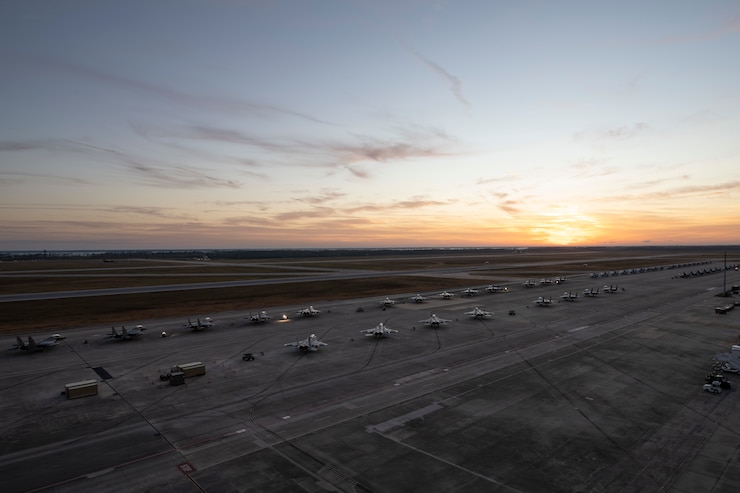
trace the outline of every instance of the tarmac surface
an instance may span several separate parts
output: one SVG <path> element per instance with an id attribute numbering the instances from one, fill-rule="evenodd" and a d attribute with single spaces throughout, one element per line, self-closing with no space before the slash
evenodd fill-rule
<path id="1" fill-rule="evenodd" d="M 565 283 L 524 288 L 520 282 L 506 284 L 510 292 L 463 297 L 412 303 L 409 293 L 393 297 L 403 302 L 383 309 L 379 297 L 337 302 L 310 301 L 322 314 L 307 318 L 294 313 L 304 306 L 264 307 L 273 318 L 262 325 L 247 321 L 248 312 L 198 313 L 197 306 L 177 320 L 141 320 L 147 329 L 142 337 L 126 341 L 106 337 L 111 327 L 72 329 L 57 347 L 42 352 L 6 351 L 1 355 L 0 470 L 3 492 L 418 492 L 740 492 L 740 402 L 734 390 L 713 394 L 701 390 L 714 356 L 740 341 L 740 309 L 717 315 L 714 308 L 734 300 L 717 297 L 723 286 L 722 272 L 678 279 L 681 268 L 593 279 L 586 275 L 569 277 Z M 203 361 L 207 374 L 185 379 L 186 385 L 173 386 L 159 378 L 171 365 Z M 68 400 L 64 394 L 65 384 L 89 379 L 98 380 L 98 395 Z M 313 334 L 329 345 L 305 354 L 284 345 Z M 360 333 L 381 322 L 398 332 L 379 340 Z M 195 333 L 182 324 L 210 315 L 215 326 Z M 452 321 L 436 330 L 420 323 L 432 313 Z M 477 306 L 495 313 L 479 321 L 463 314 Z M 740 272 L 727 271 L 727 286 L 740 283 Z M 577 302 L 560 299 L 565 290 L 578 292 Z M 536 306 L 534 299 L 552 296 L 552 306 Z M 602 288 L 597 297 L 584 297 L 583 289 Z M 615 293 L 603 292 L 604 285 L 619 287 Z M 253 353 L 254 361 L 243 361 L 243 353 Z M 29 334 L 40 340 L 50 334 Z M 722 266 L 719 261 L 700 268 Z"/>

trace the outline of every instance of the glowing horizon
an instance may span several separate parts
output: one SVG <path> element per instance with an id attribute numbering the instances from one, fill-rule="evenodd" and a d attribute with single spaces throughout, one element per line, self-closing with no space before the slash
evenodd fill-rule
<path id="1" fill-rule="evenodd" d="M 740 145 L 740 67 L 731 63 L 740 40 L 740 6 L 733 1 L 598 5 L 588 2 L 501 4 L 481 1 L 431 4 L 359 2 L 329 4 L 286 1 L 259 3 L 185 1 L 174 8 L 165 3 L 104 1 L 77 5 L 44 0 L 0 6 L 3 114 L 0 118 L 0 250 L 450 247 L 665 245 L 740 245 Z"/>

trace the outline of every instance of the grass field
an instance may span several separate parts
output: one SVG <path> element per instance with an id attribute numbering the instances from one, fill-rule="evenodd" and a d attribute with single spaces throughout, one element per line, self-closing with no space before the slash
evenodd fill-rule
<path id="1" fill-rule="evenodd" d="M 163 317 L 180 317 L 184 320 L 198 316 L 211 316 L 218 312 L 243 310 L 245 315 L 273 306 L 314 303 L 318 300 L 343 300 L 375 295 L 386 296 L 392 293 L 451 289 L 470 285 L 470 280 L 454 279 L 436 279 L 424 277 L 397 277 L 331 281 L 319 281 L 308 283 L 292 283 L 249 287 L 221 288 L 110 296 L 15 302 L 3 303 L 1 333 L 48 329 L 58 332 L 67 328 L 100 325 L 116 325 Z"/>

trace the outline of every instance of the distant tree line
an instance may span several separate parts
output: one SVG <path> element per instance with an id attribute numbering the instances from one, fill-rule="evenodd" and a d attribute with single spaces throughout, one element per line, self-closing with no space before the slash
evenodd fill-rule
<path id="1" fill-rule="evenodd" d="M 616 250 L 627 251 L 676 251 L 687 250 L 707 252 L 717 252 L 727 248 L 720 246 L 624 246 L 602 247 L 552 247 L 506 248 L 502 247 L 394 248 L 337 248 L 253 249 L 222 249 L 204 250 L 200 249 L 184 250 L 173 249 L 169 250 L 159 249 L 155 250 L 59 251 L 25 252 L 0 252 L 0 261 L 58 259 L 98 259 L 102 261 L 111 261 L 136 258 L 172 260 L 249 259 L 273 259 L 359 257 L 404 256 L 412 257 L 467 254 L 490 255 L 513 253 L 522 254 L 537 254 Z"/>

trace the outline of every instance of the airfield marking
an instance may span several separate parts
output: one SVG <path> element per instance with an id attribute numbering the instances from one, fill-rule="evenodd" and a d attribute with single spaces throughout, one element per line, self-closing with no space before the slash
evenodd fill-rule
<path id="1" fill-rule="evenodd" d="M 197 471 L 197 469 L 188 462 L 184 462 L 177 465 L 178 470 L 183 473 L 183 474 L 188 475 Z"/>
<path id="2" fill-rule="evenodd" d="M 116 469 L 114 467 L 110 467 L 87 475 L 85 476 L 89 479 L 90 479 L 106 474 L 110 472 L 112 472 Z"/>
<path id="3" fill-rule="evenodd" d="M 493 478 L 486 476 L 448 460 L 418 448 L 378 431 L 375 431 L 376 434 L 393 442 L 410 449 L 416 452 L 427 456 L 437 460 L 455 468 L 494 484 L 506 488 L 511 491 L 519 493 L 525 493 L 521 491 Z"/>
<path id="4" fill-rule="evenodd" d="M 366 431 L 369 432 L 377 431 L 382 433 L 392 429 L 404 426 L 408 422 L 444 408 L 445 407 L 437 403 L 433 403 L 424 407 L 396 417 L 375 425 L 366 426 Z"/>

